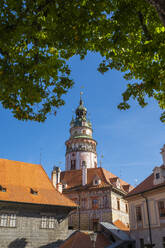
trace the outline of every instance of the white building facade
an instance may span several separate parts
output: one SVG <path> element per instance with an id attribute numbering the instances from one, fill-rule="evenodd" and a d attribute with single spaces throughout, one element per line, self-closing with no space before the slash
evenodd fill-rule
<path id="1" fill-rule="evenodd" d="M 158 248 L 165 248 L 165 158 L 165 144 L 161 153 L 163 157 L 163 165 L 155 167 L 152 174 L 147 178 L 140 184 L 131 192 L 130 192 L 126 198 L 128 201 L 129 207 L 130 225 L 130 229 L 132 237 L 136 240 L 136 248 L 142 248 L 146 246 L 144 245 L 149 245 Z"/>

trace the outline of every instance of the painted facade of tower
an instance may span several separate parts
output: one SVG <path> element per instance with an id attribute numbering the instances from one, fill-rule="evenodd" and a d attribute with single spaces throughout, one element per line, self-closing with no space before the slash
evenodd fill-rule
<path id="1" fill-rule="evenodd" d="M 65 142 L 66 148 L 66 158 L 65 169 L 66 171 L 71 170 L 78 170 L 82 168 L 82 162 L 85 161 L 86 167 L 89 168 L 97 168 L 97 157 L 96 148 L 97 142 L 92 138 L 92 134 L 93 132 L 91 123 L 87 118 L 87 110 L 84 106 L 82 99 L 83 98 L 80 98 L 80 102 L 75 112 L 76 116 L 72 118 L 72 120 L 70 124 L 70 139 Z"/>

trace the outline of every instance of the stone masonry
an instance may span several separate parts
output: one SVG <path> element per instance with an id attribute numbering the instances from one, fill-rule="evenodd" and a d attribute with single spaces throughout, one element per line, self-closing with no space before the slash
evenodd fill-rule
<path id="1" fill-rule="evenodd" d="M 0 247 L 3 248 L 55 248 L 59 246 L 66 238 L 68 234 L 68 220 L 67 216 L 69 211 L 64 207 L 60 207 L 39 205 L 39 206 L 31 204 L 5 204 L 1 202 L 0 205 L 0 214 L 5 213 L 16 213 L 16 227 L 0 227 Z M 41 228 L 41 222 L 42 216 L 49 216 L 47 217 L 53 216 L 55 219 L 55 225 L 53 229 L 45 228 Z"/>

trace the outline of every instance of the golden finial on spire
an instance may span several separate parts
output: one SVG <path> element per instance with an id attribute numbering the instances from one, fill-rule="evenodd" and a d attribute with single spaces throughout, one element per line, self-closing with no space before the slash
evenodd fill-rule
<path id="1" fill-rule="evenodd" d="M 84 104 L 83 103 L 82 99 L 83 91 L 80 91 L 80 105 Z M 81 86 L 81 89 L 85 88 L 83 87 L 85 86 Z"/>
<path id="2" fill-rule="evenodd" d="M 80 99 L 82 97 L 83 93 L 81 90 L 80 95 Z"/>

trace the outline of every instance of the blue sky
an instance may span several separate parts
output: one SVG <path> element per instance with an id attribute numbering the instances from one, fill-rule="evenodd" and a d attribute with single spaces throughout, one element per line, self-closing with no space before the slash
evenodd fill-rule
<path id="1" fill-rule="evenodd" d="M 83 98 L 93 125 L 93 136 L 98 142 L 97 150 L 99 163 L 101 155 L 103 153 L 102 166 L 133 185 L 139 183 L 147 176 L 151 173 L 153 168 L 162 164 L 162 159 L 160 153 L 160 149 L 165 142 L 165 127 L 159 120 L 161 112 L 157 104 L 153 99 L 149 99 L 149 105 L 143 109 L 135 102 L 131 101 L 132 108 L 127 111 L 121 111 L 117 109 L 117 105 L 122 99 L 121 94 L 125 89 L 128 82 L 123 79 L 121 73 L 117 71 L 110 71 L 103 75 L 96 70 L 101 58 L 96 54 L 89 54 L 84 61 L 80 61 L 79 57 L 73 57 L 70 63 L 72 70 L 72 78 L 76 81 L 75 85 L 64 98 L 66 102 L 65 106 L 60 108 L 56 116 L 50 115 L 45 123 L 25 122 L 19 121 L 13 118 L 11 112 L 0 107 L 0 135 L 1 139 L 0 156 L 2 158 L 33 163 L 41 163 L 49 176 L 54 165 L 60 166 L 64 171 L 65 165 L 65 142 L 69 137 L 69 124 L 71 120 L 73 111 L 78 106 L 81 88 L 83 85 Z"/>

